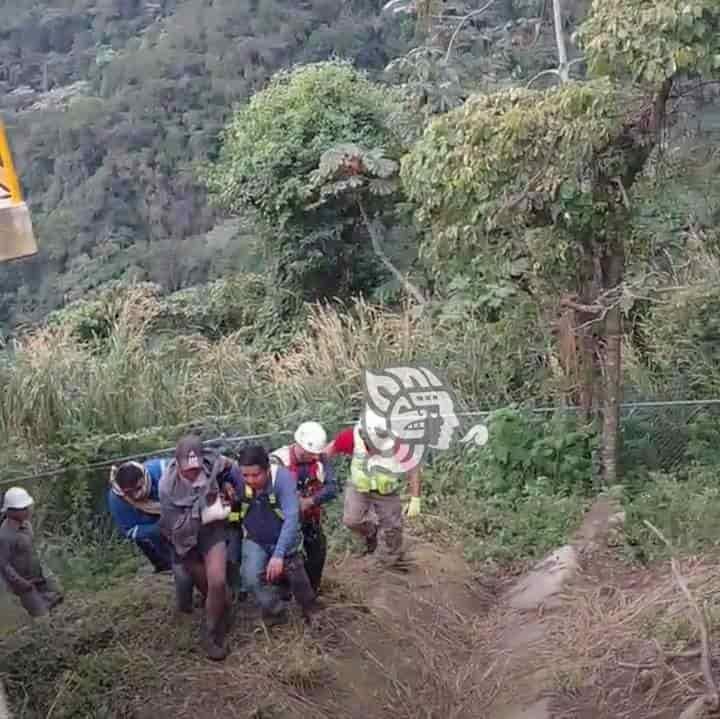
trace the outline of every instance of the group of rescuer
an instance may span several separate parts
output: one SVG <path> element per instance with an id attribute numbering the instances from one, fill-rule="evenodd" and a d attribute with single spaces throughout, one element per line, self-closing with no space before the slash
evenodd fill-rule
<path id="1" fill-rule="evenodd" d="M 195 434 L 179 439 L 172 459 L 153 458 L 143 463 L 127 462 L 111 470 L 107 504 L 115 524 L 125 538 L 135 543 L 157 572 L 173 572 L 177 611 L 192 614 L 196 589 L 205 611 L 203 642 L 208 657 L 219 661 L 227 657 L 226 636 L 232 620 L 233 601 L 252 596 L 261 609 L 263 621 L 270 624 L 286 621 L 289 599 L 298 603 L 305 621 L 315 628 L 321 606 L 318 599 L 327 549 L 322 519 L 324 505 L 336 498 L 338 490 L 332 459 L 338 454 L 352 457 L 345 493 L 343 524 L 364 540 L 369 563 L 392 568 L 402 559 L 403 507 L 400 494 L 406 479 L 411 498 L 405 512 L 409 517 L 420 513 L 420 483 L 418 467 L 404 473 L 375 467 L 367 458 L 392 456 L 400 447 L 380 419 L 367 411 L 357 425 L 340 432 L 330 443 L 323 426 L 316 422 L 303 422 L 296 430 L 293 443 L 270 452 L 260 445 L 244 446 L 233 459 L 206 446 Z M 45 615 L 64 597 L 58 583 L 42 568 L 33 545 L 30 516 L 33 500 L 23 488 L 13 487 L 5 492 L 0 529 L 0 575 L 33 617 Z"/>

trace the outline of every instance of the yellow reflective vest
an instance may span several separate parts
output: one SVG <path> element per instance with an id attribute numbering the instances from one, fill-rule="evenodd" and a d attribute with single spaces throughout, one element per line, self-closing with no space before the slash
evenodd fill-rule
<path id="1" fill-rule="evenodd" d="M 357 491 L 365 493 L 374 491 L 382 495 L 389 495 L 398 491 L 404 473 L 396 475 L 378 468 L 368 471 L 366 463 L 368 456 L 367 447 L 360 436 L 357 426 L 354 430 L 354 450 L 350 468 L 350 481 Z"/>

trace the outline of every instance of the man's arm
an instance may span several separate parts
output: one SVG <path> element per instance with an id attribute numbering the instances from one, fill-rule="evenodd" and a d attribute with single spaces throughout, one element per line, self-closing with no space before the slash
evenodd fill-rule
<path id="1" fill-rule="evenodd" d="M 321 459 L 323 470 L 323 489 L 313 496 L 313 504 L 317 506 L 327 503 L 336 498 L 338 492 L 336 476 L 331 462 Z"/>
<path id="2" fill-rule="evenodd" d="M 331 443 L 325 448 L 324 454 L 327 459 L 329 459 L 338 454 L 348 455 L 352 455 L 354 451 L 354 432 L 353 428 L 348 428 L 338 433 Z"/>
<path id="3" fill-rule="evenodd" d="M 0 541 L 0 573 L 11 589 L 18 595 L 24 594 L 32 590 L 34 586 L 32 583 L 17 573 L 10 563 L 10 557 L 12 553 L 12 548 L 7 540 Z"/>
<path id="4" fill-rule="evenodd" d="M 300 509 L 295 483 L 287 470 L 279 468 L 277 474 L 275 489 L 280 508 L 284 516 L 283 526 L 274 552 L 273 557 L 282 559 L 295 548 L 298 536 Z"/>

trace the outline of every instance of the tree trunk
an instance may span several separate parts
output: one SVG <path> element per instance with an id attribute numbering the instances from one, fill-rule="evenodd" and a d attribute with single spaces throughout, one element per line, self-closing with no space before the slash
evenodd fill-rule
<path id="1" fill-rule="evenodd" d="M 603 482 L 607 487 L 618 482 L 618 466 L 620 427 L 620 415 L 619 411 L 622 391 L 622 310 L 616 302 L 607 313 L 604 324 L 605 346 L 603 368 L 604 374 L 602 445 L 601 453 L 603 473 Z M 622 282 L 624 273 L 624 249 L 622 241 L 618 239 L 613 242 L 606 264 L 606 288 L 617 287 Z"/>

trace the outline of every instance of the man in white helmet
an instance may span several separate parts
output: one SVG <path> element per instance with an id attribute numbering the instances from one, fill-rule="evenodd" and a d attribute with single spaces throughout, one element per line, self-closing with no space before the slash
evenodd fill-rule
<path id="1" fill-rule="evenodd" d="M 296 481 L 300 498 L 301 524 L 305 557 L 305 568 L 314 592 L 319 591 L 327 553 L 327 542 L 322 526 L 322 506 L 337 497 L 337 485 L 333 466 L 323 455 L 327 442 L 327 433 L 320 423 L 312 421 L 301 423 L 295 432 L 293 444 L 277 449 L 270 454 L 270 460 L 288 469 Z"/>
<path id="2" fill-rule="evenodd" d="M 421 499 L 420 466 L 408 466 L 397 458 L 403 454 L 401 444 L 389 428 L 385 419 L 366 408 L 362 418 L 356 425 L 340 432 L 326 449 L 327 458 L 340 454 L 352 456 L 349 480 L 346 485 L 343 522 L 345 526 L 365 539 L 368 554 L 376 554 L 377 560 L 386 566 L 396 564 L 402 555 L 403 527 L 403 509 L 400 492 L 406 482 L 410 492 L 410 500 L 405 512 L 409 518 L 420 514 Z M 370 509 L 375 513 L 376 521 L 370 519 Z"/>
<path id="3" fill-rule="evenodd" d="M 0 526 L 0 574 L 11 591 L 18 596 L 22 605 L 32 618 L 46 615 L 56 606 L 63 601 L 62 591 L 55 579 L 44 571 L 34 546 L 32 527 L 30 521 L 34 501 L 27 491 L 19 487 L 10 487 L 3 497 L 2 512 L 5 518 Z"/>

